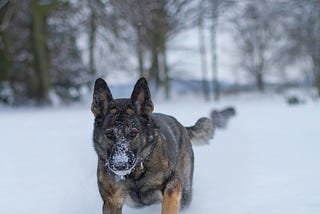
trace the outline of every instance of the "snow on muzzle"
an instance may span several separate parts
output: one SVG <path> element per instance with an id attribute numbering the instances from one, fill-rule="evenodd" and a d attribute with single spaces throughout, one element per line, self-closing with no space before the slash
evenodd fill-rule
<path id="1" fill-rule="evenodd" d="M 131 150 L 128 143 L 124 143 L 122 142 L 114 145 L 106 164 L 109 169 L 114 173 L 117 175 L 122 176 L 129 174 L 130 174 L 136 163 L 136 158 L 134 154 Z"/>

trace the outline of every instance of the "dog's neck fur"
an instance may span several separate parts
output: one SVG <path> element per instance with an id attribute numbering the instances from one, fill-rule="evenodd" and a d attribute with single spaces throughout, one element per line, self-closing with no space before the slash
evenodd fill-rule
<path id="1" fill-rule="evenodd" d="M 142 178 L 145 172 L 145 166 L 148 164 L 146 164 L 150 159 L 157 145 L 157 141 L 158 142 L 156 138 L 153 138 L 153 141 L 149 142 L 152 145 L 149 145 L 143 149 L 143 154 L 144 157 L 138 162 L 136 167 L 135 168 L 128 176 L 128 178 L 133 178 L 134 180 L 138 180 Z"/>

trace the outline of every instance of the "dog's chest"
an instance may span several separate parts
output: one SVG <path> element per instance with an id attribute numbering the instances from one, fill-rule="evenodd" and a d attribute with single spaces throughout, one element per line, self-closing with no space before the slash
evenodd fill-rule
<path id="1" fill-rule="evenodd" d="M 162 199 L 162 191 L 164 187 L 164 179 L 163 175 L 149 175 L 147 174 L 138 180 L 132 180 L 132 182 L 128 191 L 127 202 L 131 205 L 135 206 L 150 205 L 161 201 Z"/>
<path id="2" fill-rule="evenodd" d="M 158 167 L 155 165 L 149 165 L 153 163 L 152 162 L 144 165 L 146 166 L 137 170 L 135 170 L 128 180 L 128 184 L 129 189 L 128 190 L 132 192 L 146 192 L 150 190 L 162 190 L 169 175 L 170 174 L 166 163 L 165 165 L 167 166 L 162 166 L 160 167 L 161 164 L 158 165 Z"/>
<path id="3" fill-rule="evenodd" d="M 150 189 L 157 189 L 162 188 L 163 185 L 165 180 L 166 180 L 167 174 L 165 170 L 163 171 L 158 171 L 156 172 L 152 170 L 152 171 L 148 169 L 144 169 L 138 172 L 134 172 L 132 176 L 129 180 L 130 185 L 130 189 L 134 189 L 135 191 L 139 190 L 142 191 L 146 191 Z"/>

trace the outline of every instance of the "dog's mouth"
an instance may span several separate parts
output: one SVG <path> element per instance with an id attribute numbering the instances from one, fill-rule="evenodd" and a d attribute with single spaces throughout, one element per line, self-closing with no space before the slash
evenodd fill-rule
<path id="1" fill-rule="evenodd" d="M 115 174 L 119 176 L 124 176 L 130 174 L 134 168 L 136 164 L 137 159 L 133 152 L 129 149 L 127 145 L 123 144 L 121 144 L 114 147 L 109 158 L 108 159 L 105 165 Z"/>

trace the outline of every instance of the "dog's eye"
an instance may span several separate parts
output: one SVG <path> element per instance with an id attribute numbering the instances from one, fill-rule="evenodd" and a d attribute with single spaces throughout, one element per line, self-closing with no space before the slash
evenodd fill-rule
<path id="1" fill-rule="evenodd" d="M 106 131 L 105 135 L 108 139 L 113 140 L 114 138 L 114 134 L 112 130 L 107 130 L 109 131 Z"/>
<path id="2" fill-rule="evenodd" d="M 138 133 L 139 132 L 133 131 L 132 131 L 128 133 L 128 137 L 132 139 L 136 137 Z"/>

